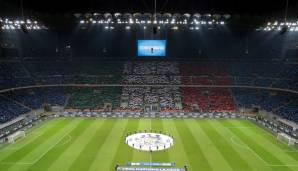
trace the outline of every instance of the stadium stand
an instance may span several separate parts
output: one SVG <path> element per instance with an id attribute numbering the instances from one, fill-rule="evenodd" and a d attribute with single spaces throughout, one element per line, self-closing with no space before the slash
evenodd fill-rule
<path id="1" fill-rule="evenodd" d="M 231 92 L 227 89 L 220 89 L 218 88 L 214 89 L 191 88 L 187 87 L 189 88 L 182 88 L 183 96 L 183 103 L 186 110 L 193 111 L 193 110 L 203 112 L 234 112 L 236 109 L 235 103 L 232 96 Z"/>
<path id="2" fill-rule="evenodd" d="M 66 107 L 68 109 L 92 110 L 99 110 L 104 108 L 106 103 L 110 105 L 113 110 L 119 108 L 120 102 L 120 100 L 121 88 L 117 87 L 105 87 L 103 88 L 74 88 L 73 92 L 70 98 Z"/>
<path id="3" fill-rule="evenodd" d="M 16 103 L 11 100 L 4 98 L 0 96 L 0 114 L 1 112 L 0 119 L 0 123 L 4 123 L 17 117 L 30 111 L 30 109 L 26 108 L 25 107 L 20 105 Z"/>
<path id="4" fill-rule="evenodd" d="M 294 114 L 298 112 L 297 108 L 298 102 L 297 100 L 298 96 L 296 95 L 291 94 L 287 93 L 280 93 L 273 91 L 256 90 L 238 89 L 233 89 L 233 93 L 235 97 L 238 107 L 251 108 L 255 107 L 261 110 L 264 110 L 271 113 L 276 114 L 282 117 L 293 121 L 298 122 L 298 117 Z"/>
<path id="5" fill-rule="evenodd" d="M 179 87 L 179 85 L 230 85 L 257 86 L 273 88 L 280 88 L 292 90 L 298 90 L 297 65 L 284 63 L 279 64 L 273 63 L 254 63 L 242 61 L 234 62 L 176 62 L 154 61 L 116 62 L 50 62 L 28 61 L 24 62 L 10 61 L 4 61 L 0 63 L 1 74 L 0 75 L 1 89 L 28 86 L 71 84 L 91 85 L 100 84 L 123 84 L 125 87 L 83 88 L 35 88 L 4 93 L 3 95 L 32 109 L 42 108 L 46 104 L 62 106 L 66 105 L 66 109 L 93 110 L 105 110 L 106 105 L 111 106 L 113 111 L 174 111 L 229 112 L 237 111 L 240 107 L 251 108 L 256 107 L 297 122 L 297 118 L 293 115 L 297 110 L 297 103 L 291 95 L 281 95 L 275 92 L 267 92 L 263 90 L 257 90 L 209 88 Z M 28 109 L 24 110 L 18 110 L 11 116 L 16 116 L 28 112 Z M 173 87 L 151 87 L 145 85 L 177 85 Z M 9 120 L 14 117 L 8 117 L 6 113 L 4 121 Z M 140 85 L 143 87 L 133 87 L 124 85 Z M 6 103 L 2 103 L 1 108 L 5 109 Z"/>

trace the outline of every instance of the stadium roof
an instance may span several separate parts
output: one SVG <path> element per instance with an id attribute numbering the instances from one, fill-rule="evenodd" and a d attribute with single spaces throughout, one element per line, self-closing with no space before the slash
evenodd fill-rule
<path id="1" fill-rule="evenodd" d="M 194 13 L 198 12 L 203 13 L 221 13 L 257 15 L 266 15 L 274 13 L 282 13 L 285 8 L 285 0 L 214 0 L 157 0 L 157 10 L 162 13 L 167 12 L 176 13 L 174 12 L 185 13 Z M 129 12 L 133 13 L 136 12 L 153 12 L 154 2 L 153 0 L 88 0 L 81 1 L 57 0 L 44 0 L 40 1 L 32 0 L 23 0 L 25 9 L 37 12 L 52 13 L 64 13 L 69 12 L 73 13 L 78 12 L 111 12 L 115 13 L 118 12 L 122 13 Z M 21 0 L 0 0 L 1 2 L 0 11 L 7 12 L 12 10 L 19 11 Z M 298 0 L 289 0 L 290 13 L 292 10 L 292 15 L 298 16 Z"/>

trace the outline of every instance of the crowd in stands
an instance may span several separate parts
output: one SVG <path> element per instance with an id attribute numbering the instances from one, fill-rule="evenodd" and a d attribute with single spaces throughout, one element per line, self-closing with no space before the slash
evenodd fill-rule
<path id="1" fill-rule="evenodd" d="M 233 89 L 233 92 L 238 108 L 257 108 L 261 110 L 264 110 L 271 113 L 293 121 L 298 122 L 298 114 L 297 116 L 298 110 L 298 95 L 287 93 L 282 93 L 274 91 L 255 90 L 241 89 Z"/>
<path id="2" fill-rule="evenodd" d="M 4 89 L 8 88 L 34 85 L 65 84 L 146 84 L 151 84 L 190 85 L 239 85 L 269 87 L 298 90 L 298 69 L 297 65 L 291 64 L 276 64 L 274 63 L 260 64 L 240 62 L 236 63 L 220 63 L 194 62 L 190 63 L 184 62 L 96 62 L 92 63 L 84 62 L 80 63 L 76 62 L 53 62 L 49 63 L 45 62 L 0 62 L 0 89 Z"/>
<path id="3" fill-rule="evenodd" d="M 151 110 L 155 111 L 159 110 L 161 111 L 174 110 L 180 107 L 176 104 L 181 103 L 181 98 L 180 89 L 177 87 L 130 87 L 128 86 L 123 88 L 122 93 L 122 101 L 121 106 L 123 109 L 142 110 Z M 144 85 L 174 85 L 181 84 L 179 63 L 175 62 L 126 62 L 124 65 L 122 80 L 121 84 Z"/>
<path id="4" fill-rule="evenodd" d="M 279 88 L 294 90 L 298 90 L 298 65 L 290 64 L 263 63 L 259 64 L 240 62 L 236 63 L 192 62 L 168 62 L 158 61 L 142 62 L 139 61 L 135 62 L 56 62 L 49 63 L 45 62 L 0 62 L 0 89 L 36 85 L 77 84 L 122 84 L 127 86 L 121 87 L 87 88 L 35 88 L 5 93 L 2 95 L 11 100 L 1 99 L 0 111 L 1 121 L 4 122 L 29 111 L 29 109 L 36 109 L 40 108 L 45 104 L 64 106 L 68 109 L 89 110 L 102 110 L 107 107 L 113 110 L 142 111 L 146 111 L 148 107 L 160 111 L 182 110 L 187 111 L 214 112 L 231 112 L 235 111 L 240 107 L 250 108 L 256 106 L 262 109 L 279 115 L 291 120 L 298 122 L 297 113 L 298 104 L 297 100 L 292 100 L 298 98 L 291 95 L 282 95 L 278 93 L 256 90 L 239 89 L 180 87 L 177 85 L 234 85 L 255 86 Z M 157 86 L 160 85 L 176 85 L 172 87 L 168 86 Z M 128 85 L 141 85 L 138 87 L 133 87 Z"/>
<path id="5" fill-rule="evenodd" d="M 125 62 L 123 70 L 123 75 L 178 75 L 180 74 L 179 63 L 177 62 L 155 62 L 149 61 L 151 62 L 146 61 L 148 62 Z"/>
<path id="6" fill-rule="evenodd" d="M 156 108 L 158 108 L 162 111 L 173 110 L 177 109 L 177 105 L 174 105 L 181 101 L 181 97 L 179 88 L 177 87 L 162 87 L 164 88 L 156 87 L 124 87 L 122 91 L 122 99 L 125 99 L 121 102 L 128 105 L 123 105 L 122 108 L 125 108 L 135 110 L 142 110 L 147 106 L 156 106 Z"/>
<path id="7" fill-rule="evenodd" d="M 229 89 L 211 88 L 199 88 L 186 87 L 182 88 L 183 96 L 183 102 L 185 110 L 191 111 L 210 112 L 232 112 L 236 111 L 236 107 L 235 102 L 233 98 L 233 96 Z"/>
<path id="8" fill-rule="evenodd" d="M 298 110 L 298 97 L 293 98 L 295 99 L 290 100 L 290 102 L 286 103 L 288 104 L 282 106 L 275 111 L 276 114 L 280 116 L 282 116 L 282 117 L 295 122 L 298 123 L 298 114 L 297 116 Z"/>
<path id="9" fill-rule="evenodd" d="M 204 112 L 232 112 L 236 110 L 236 106 L 233 97 L 232 92 L 227 89 L 215 88 L 203 88 L 183 87 L 182 89 L 183 95 L 183 99 L 184 109 L 192 111 L 194 110 Z M 231 77 L 229 77 L 227 71 L 221 66 L 217 67 L 215 64 L 205 65 L 202 64 L 198 65 L 191 63 L 186 63 L 180 67 L 184 69 L 180 72 L 184 76 L 182 81 L 192 85 L 233 85 L 233 81 Z"/>
<path id="10" fill-rule="evenodd" d="M 4 123 L 17 117 L 21 115 L 30 111 L 30 109 L 26 108 L 25 107 L 18 104 L 10 100 L 0 96 L 0 124 Z"/>
<path id="11" fill-rule="evenodd" d="M 113 109 L 115 109 L 119 108 L 120 104 L 120 100 L 121 88 L 119 87 L 103 87 L 101 88 L 75 88 L 72 90 L 73 92 L 68 101 L 66 108 L 70 109 L 91 110 L 99 110 L 104 108 L 105 104 L 109 106 Z"/>
<path id="12" fill-rule="evenodd" d="M 3 94 L 7 97 L 28 107 L 29 108 L 34 109 L 38 109 L 42 108 L 43 105 L 48 104 L 52 105 L 53 106 L 64 106 L 66 98 L 66 94 L 63 89 L 57 88 L 41 88 L 37 89 L 34 89 L 18 90 L 10 92 Z"/>

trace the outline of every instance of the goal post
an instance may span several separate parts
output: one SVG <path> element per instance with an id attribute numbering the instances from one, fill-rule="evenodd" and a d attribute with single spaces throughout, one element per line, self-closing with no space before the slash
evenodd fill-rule
<path id="1" fill-rule="evenodd" d="M 10 143 L 15 143 L 16 140 L 20 138 L 22 138 L 26 136 L 25 131 L 18 131 L 8 136 L 7 137 L 7 142 Z"/>
<path id="2" fill-rule="evenodd" d="M 289 147 L 290 146 L 294 146 L 297 142 L 298 144 L 298 140 L 284 133 L 278 133 L 277 138 L 278 140 L 282 141 L 286 141 Z"/>

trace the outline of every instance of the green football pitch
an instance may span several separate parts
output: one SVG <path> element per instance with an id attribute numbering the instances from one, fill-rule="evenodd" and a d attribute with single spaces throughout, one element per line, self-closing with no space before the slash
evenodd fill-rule
<path id="1" fill-rule="evenodd" d="M 176 165 L 180 167 L 187 165 L 189 170 L 194 171 L 248 171 L 252 170 L 259 171 L 298 171 L 298 149 L 290 148 L 285 144 L 277 140 L 275 136 L 251 122 L 244 120 L 222 120 L 166 119 L 162 120 L 156 119 L 101 119 L 61 118 L 48 121 L 30 130 L 27 134 L 25 138 L 18 140 L 15 144 L 7 145 L 0 147 L 0 171 L 21 171 L 43 171 L 47 170 L 54 171 L 113 171 L 115 164 L 124 165 L 128 162 L 176 162 Z M 167 150 L 152 153 L 135 150 L 125 144 L 125 138 L 127 133 L 139 130 L 159 130 L 169 133 L 174 136 L 175 141 L 174 146 Z"/>

